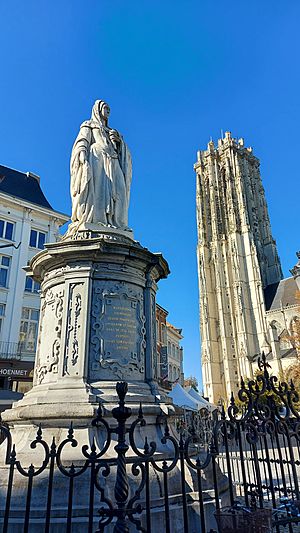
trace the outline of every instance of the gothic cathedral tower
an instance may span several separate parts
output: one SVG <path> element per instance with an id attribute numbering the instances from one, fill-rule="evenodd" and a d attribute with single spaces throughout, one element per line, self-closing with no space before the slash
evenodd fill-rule
<path id="1" fill-rule="evenodd" d="M 213 142 L 209 142 L 207 150 L 198 152 L 198 160 L 195 166 L 197 177 L 197 215 L 198 245 L 197 250 L 200 299 L 200 325 L 202 348 L 202 367 L 205 395 L 216 403 L 220 398 L 228 399 L 231 393 L 236 391 L 242 377 L 252 377 L 252 357 L 263 351 L 269 351 L 269 345 L 265 315 L 264 289 L 271 284 L 278 283 L 283 276 L 275 242 L 272 236 L 267 206 L 259 169 L 259 161 L 253 154 L 251 148 L 245 148 L 242 139 L 238 140 L 232 138 L 230 133 L 226 132 L 224 139 L 219 140 L 216 149 Z"/>

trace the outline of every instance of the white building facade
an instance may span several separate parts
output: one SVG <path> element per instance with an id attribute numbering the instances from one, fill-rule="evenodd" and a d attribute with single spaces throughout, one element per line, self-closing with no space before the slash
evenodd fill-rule
<path id="1" fill-rule="evenodd" d="M 184 382 L 183 363 L 183 349 L 180 343 L 183 338 L 182 329 L 177 328 L 168 322 L 166 322 L 167 353 L 168 361 L 168 381 L 172 383 L 179 382 L 182 386 Z"/>
<path id="2" fill-rule="evenodd" d="M 157 350 L 157 362 L 158 368 L 157 375 L 160 385 L 164 388 L 171 390 L 173 384 L 176 382 L 183 384 L 184 379 L 183 366 L 183 348 L 180 343 L 183 338 L 182 329 L 177 328 L 167 321 L 168 311 L 156 303 L 156 328 Z"/>
<path id="3" fill-rule="evenodd" d="M 30 258 L 44 248 L 44 243 L 57 241 L 59 237 L 59 227 L 66 223 L 70 217 L 61 213 L 54 211 L 41 190 L 39 177 L 29 173 L 25 174 L 6 167 L 0 166 L 0 390 L 10 388 L 23 392 L 30 386 L 31 376 L 34 361 L 38 327 L 40 302 L 39 285 L 30 278 L 26 278 L 24 269 Z"/>

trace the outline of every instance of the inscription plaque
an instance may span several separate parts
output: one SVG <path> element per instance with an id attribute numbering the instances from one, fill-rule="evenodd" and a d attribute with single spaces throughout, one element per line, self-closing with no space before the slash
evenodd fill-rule
<path id="1" fill-rule="evenodd" d="M 137 303 L 132 301 L 128 301 L 124 299 L 117 298 L 115 299 L 106 299 L 106 312 L 103 317 L 103 337 L 105 345 L 105 351 L 106 355 L 110 355 L 114 353 L 118 353 L 122 357 L 126 359 L 126 355 L 130 352 L 136 355 L 137 347 L 138 326 L 137 322 L 136 311 Z"/>
<path id="2" fill-rule="evenodd" d="M 109 290 L 105 286 L 94 288 L 92 312 L 91 337 L 90 378 L 93 380 L 113 378 L 112 374 L 118 378 L 124 379 L 129 376 L 133 379 L 142 379 L 144 370 L 145 333 L 143 311 L 143 291 L 134 291 L 124 284 L 118 284 Z"/>

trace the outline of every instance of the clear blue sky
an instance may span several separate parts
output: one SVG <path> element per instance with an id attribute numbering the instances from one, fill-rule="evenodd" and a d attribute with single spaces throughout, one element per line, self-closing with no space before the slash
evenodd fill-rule
<path id="1" fill-rule="evenodd" d="M 98 98 L 107 100 L 111 107 L 110 124 L 122 133 L 132 151 L 134 168 L 130 213 L 130 224 L 138 240 L 152 251 L 161 251 L 170 264 L 171 276 L 160 282 L 158 302 L 169 311 L 169 321 L 184 329 L 185 373 L 200 376 L 200 361 L 197 272 L 196 268 L 195 179 L 193 168 L 197 150 L 205 148 L 210 136 L 217 140 L 221 130 L 231 130 L 234 136 L 243 136 L 260 160 L 274 237 L 277 241 L 285 276 L 296 261 L 295 252 L 299 247 L 299 140 L 300 98 L 299 35 L 300 5 L 298 0 L 279 1 L 258 0 L 235 2 L 204 0 L 91 0 L 85 1 L 12 0 L 0 3 L 0 163 L 24 171 L 30 170 L 40 175 L 43 190 L 55 209 L 70 213 L 69 182 L 69 160 L 71 148 L 81 122 L 89 117 L 92 104 Z"/>

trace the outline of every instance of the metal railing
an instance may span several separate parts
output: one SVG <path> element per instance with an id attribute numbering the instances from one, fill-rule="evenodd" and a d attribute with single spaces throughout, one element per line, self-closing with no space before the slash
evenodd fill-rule
<path id="1" fill-rule="evenodd" d="M 162 427 L 160 442 L 149 442 L 145 432 L 143 447 L 140 438 L 146 423 L 141 406 L 137 418 L 128 426 L 126 422 L 132 415 L 131 409 L 125 405 L 127 382 L 117 383 L 116 390 L 119 401 L 118 406 L 112 410 L 113 421 L 110 426 L 103 416 L 101 404 L 91 424 L 94 434 L 90 433 L 90 442 L 81 448 L 81 464 L 65 460 L 70 449 L 77 447 L 76 432 L 71 424 L 66 436 L 58 445 L 53 437 L 52 444 L 44 441 L 41 426 L 29 448 L 36 449 L 34 456 L 39 465 L 25 466 L 19 459 L 8 428 L 2 424 L 2 449 L 6 446 L 5 450 L 7 470 L 7 491 L 0 507 L 0 521 L 3 533 L 9 533 L 15 524 L 16 509 L 23 501 L 23 514 L 17 518 L 23 525 L 23 531 L 29 532 L 36 513 L 32 502 L 36 502 L 36 490 L 41 492 L 41 484 L 45 483 L 43 495 L 39 495 L 45 506 L 39 531 L 49 532 L 57 520 L 57 513 L 65 509 L 63 520 L 66 533 L 71 533 L 78 509 L 74 502 L 78 494 L 82 495 L 80 507 L 86 509 L 85 522 L 82 518 L 81 530 L 90 533 L 109 531 L 124 533 L 135 530 L 148 533 L 155 530 L 153 508 L 160 513 L 165 533 L 174 532 L 174 502 L 179 496 L 178 511 L 185 532 L 189 531 L 189 520 L 196 510 L 197 531 L 206 531 L 205 516 L 205 495 L 201 471 L 209 468 L 211 458 L 207 445 L 203 445 L 199 438 L 190 435 L 185 438 L 181 435 L 178 440 L 171 433 L 166 420 Z M 20 478 L 27 480 L 21 500 L 14 501 L 14 486 L 24 486 Z M 59 495 L 59 502 L 55 501 L 55 483 L 64 488 Z M 101 447 L 96 436 L 101 431 Z M 114 442 L 114 457 L 111 447 Z M 38 460 L 38 451 L 43 452 Z M 174 479 L 177 487 L 174 493 Z"/>
<path id="2" fill-rule="evenodd" d="M 18 458 L 18 452 L 13 445 L 10 431 L 5 425 L 1 425 L 2 444 L 6 457 L 7 484 L 0 511 L 0 522 L 3 526 L 3 533 L 11 532 L 21 501 L 24 513 L 18 516 L 24 531 L 29 532 L 37 514 L 35 490 L 39 491 L 38 501 L 43 501 L 43 512 L 39 519 L 39 530 L 48 533 L 56 527 L 58 516 L 62 517 L 62 530 L 70 533 L 80 510 L 81 530 L 90 533 L 126 533 L 130 531 L 172 533 L 176 531 L 185 533 L 215 531 L 216 523 L 207 517 L 208 493 L 219 524 L 223 523 L 233 514 L 232 524 L 253 524 L 242 531 L 249 533 L 269 531 L 294 533 L 299 530 L 300 518 L 300 435 L 299 396 L 293 384 L 280 383 L 275 376 L 269 377 L 267 359 L 263 356 L 259 362 L 260 372 L 256 379 L 242 384 L 238 396 L 238 402 L 232 397 L 228 410 L 222 412 L 218 419 L 208 417 L 176 435 L 166 419 L 156 432 L 158 442 L 148 441 L 146 420 L 141 407 L 136 418 L 129 424 L 132 411 L 125 403 L 127 383 L 117 383 L 118 406 L 113 409 L 110 425 L 100 405 L 88 431 L 90 441 L 80 447 L 76 438 L 76 432 L 71 424 L 66 436 L 58 444 L 54 437 L 52 442 L 45 442 L 41 426 L 29 448 L 35 449 L 38 465 L 25 466 Z M 258 510 L 270 510 L 273 522 L 269 529 L 264 529 L 261 516 L 267 516 Z M 24 489 L 20 500 L 14 500 L 15 484 Z M 75 448 L 79 450 L 76 461 L 72 462 L 69 452 Z M 240 531 L 226 527 L 228 533 Z M 16 481 L 18 477 L 24 478 L 22 483 Z M 55 487 L 61 487 L 57 494 Z M 219 533 L 224 532 L 219 525 Z"/>
<path id="3" fill-rule="evenodd" d="M 21 358 L 22 350 L 22 343 L 16 342 L 10 342 L 0 341 L 0 359 L 19 359 Z"/>
<path id="4" fill-rule="evenodd" d="M 0 359 L 17 359 L 17 360 L 21 359 L 23 355 L 34 357 L 35 355 L 35 349 L 32 349 L 31 345 L 29 350 L 26 342 L 22 341 L 16 342 L 12 342 L 0 341 Z"/>
<path id="5" fill-rule="evenodd" d="M 300 516 L 300 493 L 299 489 L 300 473 L 300 434 L 299 395 L 293 383 L 280 382 L 277 377 L 268 375 L 270 366 L 264 355 L 258 361 L 259 371 L 254 379 L 247 382 L 243 380 L 236 399 L 232 396 L 227 412 L 223 409 L 221 418 L 214 427 L 212 447 L 219 467 L 228 478 L 229 484 L 229 499 L 231 511 L 238 502 L 247 509 L 269 509 L 273 516 L 272 531 L 281 532 L 299 532 Z M 216 500 L 217 513 L 223 513 L 218 501 Z"/>

